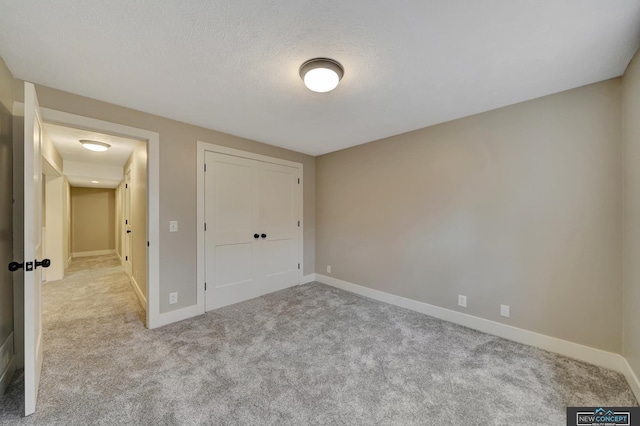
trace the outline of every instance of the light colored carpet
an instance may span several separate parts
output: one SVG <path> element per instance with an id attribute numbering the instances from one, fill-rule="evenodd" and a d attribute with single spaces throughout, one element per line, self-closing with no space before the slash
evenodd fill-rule
<path id="1" fill-rule="evenodd" d="M 144 329 L 143 312 L 122 271 L 113 258 L 104 258 L 76 261 L 67 279 L 45 285 L 45 358 L 37 414 L 22 419 L 22 391 L 19 375 L 1 400 L 0 424 L 127 424 L 154 425 L 193 424 L 258 425 L 354 424 L 487 425 L 565 425 L 565 406 L 634 406 L 638 404 L 623 377 L 617 373 L 344 292 L 318 283 L 291 288 L 155 330 Z"/>

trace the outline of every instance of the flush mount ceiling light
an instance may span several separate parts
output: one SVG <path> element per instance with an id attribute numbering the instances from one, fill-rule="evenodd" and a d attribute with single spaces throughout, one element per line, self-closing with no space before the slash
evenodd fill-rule
<path id="1" fill-rule="evenodd" d="M 80 142 L 83 146 L 86 149 L 99 152 L 108 150 L 110 147 L 110 145 L 106 143 L 90 140 L 80 140 Z"/>
<path id="2" fill-rule="evenodd" d="M 299 73 L 307 88 L 315 92 L 328 92 L 336 88 L 339 82 L 342 78 L 344 74 L 344 70 L 340 63 L 334 60 L 326 58 L 314 58 L 303 63 L 300 68 Z"/>

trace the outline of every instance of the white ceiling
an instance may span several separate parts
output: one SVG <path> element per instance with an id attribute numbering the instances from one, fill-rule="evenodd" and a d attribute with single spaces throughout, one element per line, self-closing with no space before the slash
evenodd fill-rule
<path id="1" fill-rule="evenodd" d="M 640 43 L 640 1 L 636 0 L 348 0 L 285 0 L 209 1 L 139 0 L 30 2 L 22 0 L 0 0 L 0 54 L 16 77 L 90 97 L 314 155 L 324 153 L 621 75 Z M 330 57 L 342 63 L 346 74 L 335 92 L 320 94 L 305 89 L 297 70 L 305 60 L 319 56 Z"/>
<path id="2" fill-rule="evenodd" d="M 72 186 L 115 188 L 121 181 L 123 177 L 123 166 L 131 155 L 138 141 L 49 123 L 43 123 L 45 134 L 50 138 L 63 160 L 63 172 Z M 105 152 L 95 152 L 84 149 L 79 141 L 86 139 L 104 142 L 112 146 Z"/>

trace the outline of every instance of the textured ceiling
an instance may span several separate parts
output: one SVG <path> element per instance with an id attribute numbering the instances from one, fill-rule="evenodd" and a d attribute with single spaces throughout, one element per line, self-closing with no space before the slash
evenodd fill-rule
<path id="1" fill-rule="evenodd" d="M 290 149 L 316 155 L 621 75 L 640 43 L 640 0 L 401 0 L 397 1 L 367 0 L 257 0 L 237 1 L 103 0 L 39 2 L 0 0 L 0 54 L 16 77 L 71 92 Z M 320 94 L 307 91 L 297 73 L 301 62 L 320 55 L 342 62 L 346 73 L 336 91 Z"/>

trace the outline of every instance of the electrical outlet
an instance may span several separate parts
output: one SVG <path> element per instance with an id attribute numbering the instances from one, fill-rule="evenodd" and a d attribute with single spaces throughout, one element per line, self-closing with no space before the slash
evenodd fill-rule
<path id="1" fill-rule="evenodd" d="M 178 232 L 178 222 L 176 221 L 170 221 L 170 232 Z"/>
<path id="2" fill-rule="evenodd" d="M 458 295 L 458 305 L 462 307 L 467 307 L 467 297 L 463 295 Z"/>
<path id="3" fill-rule="evenodd" d="M 509 305 L 501 305 L 500 313 L 502 317 L 510 318 L 510 309 Z"/>
<path id="4" fill-rule="evenodd" d="M 169 294 L 169 304 L 174 304 L 178 302 L 178 293 L 176 292 L 174 292 Z"/>
<path id="5" fill-rule="evenodd" d="M 329 265 L 328 264 L 326 269 L 328 274 L 329 272 L 329 275 L 332 271 L 331 266 Z"/>

